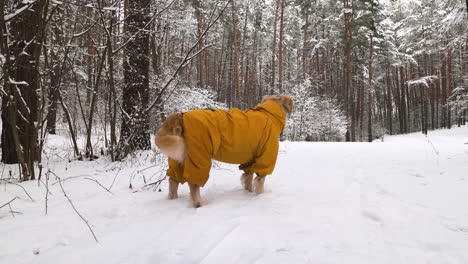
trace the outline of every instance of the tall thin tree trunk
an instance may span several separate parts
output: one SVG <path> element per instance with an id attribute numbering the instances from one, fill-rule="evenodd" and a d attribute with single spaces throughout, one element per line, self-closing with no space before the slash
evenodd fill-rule
<path id="1" fill-rule="evenodd" d="M 276 48 L 277 29 L 279 8 L 282 0 L 276 0 L 276 5 L 274 22 L 273 37 L 272 50 L 271 69 L 271 79 L 270 90 L 270 94 L 274 93 L 276 74 L 275 66 Z"/>
<path id="2" fill-rule="evenodd" d="M 308 43 L 308 30 L 309 24 L 308 13 L 308 9 L 306 9 L 305 12 L 305 23 L 304 28 L 303 45 L 302 64 L 303 78 L 305 81 L 307 74 L 307 63 Z"/>
<path id="3" fill-rule="evenodd" d="M 248 95 L 249 97 L 248 87 L 249 85 L 247 80 L 248 76 L 247 69 L 246 71 L 245 67 L 248 67 L 248 61 L 246 64 L 245 57 L 245 52 L 246 54 L 245 48 L 247 36 L 247 25 L 249 13 L 249 3 L 247 3 L 244 20 L 243 33 L 241 50 L 240 59 L 240 71 L 241 79 L 240 81 L 241 89 L 243 92 L 243 104 L 245 105 Z"/>
<path id="4" fill-rule="evenodd" d="M 393 99 L 391 85 L 390 66 L 388 62 L 388 60 L 386 64 L 387 70 L 387 76 L 386 80 L 387 84 L 387 114 L 388 130 L 390 135 L 393 135 L 393 112 L 392 101 Z"/>
<path id="5" fill-rule="evenodd" d="M 202 34 L 203 30 L 202 6 L 200 0 L 194 0 L 193 3 L 197 20 L 197 30 L 198 38 L 200 38 Z M 198 86 L 200 87 L 204 87 L 205 83 L 204 76 L 204 63 L 203 54 L 200 54 L 197 59 L 198 59 Z M 203 41 L 204 40 L 200 41 L 198 45 L 198 49 L 199 51 L 203 49 Z"/>
<path id="6" fill-rule="evenodd" d="M 239 53 L 238 49 L 237 30 L 237 25 L 236 10 L 235 1 L 231 0 L 232 22 L 233 39 L 234 55 L 234 80 L 235 98 L 235 102 L 236 106 L 240 105 L 241 91 L 241 81 L 239 69 Z"/>
<path id="7" fill-rule="evenodd" d="M 373 36 L 370 36 L 370 42 L 369 63 L 369 79 L 368 88 L 369 86 L 368 93 L 368 141 L 371 142 L 373 138 L 372 133 L 372 97 L 373 77 L 373 70 L 372 66 L 373 58 Z"/>
<path id="8" fill-rule="evenodd" d="M 443 127 L 447 127 L 448 123 L 447 116 L 447 60 L 448 59 L 444 58 L 441 67 L 441 83 L 442 87 L 441 96 L 441 126 Z"/>
<path id="9" fill-rule="evenodd" d="M 448 99 L 452 94 L 453 85 L 452 62 L 452 50 L 449 46 L 448 53 L 447 72 L 447 94 L 446 99 L 447 119 L 447 128 L 450 129 L 452 124 L 451 123 L 451 109 L 449 105 L 449 99 Z"/>
<path id="10" fill-rule="evenodd" d="M 345 27 L 344 27 L 346 38 L 345 48 L 346 66 L 346 79 L 345 100 L 346 118 L 348 122 L 346 136 L 346 141 L 354 141 L 354 116 L 352 113 L 353 109 L 352 104 L 353 93 L 351 56 L 352 48 L 352 12 L 351 8 L 349 4 L 349 0 L 343 0 L 344 4 L 344 21 Z M 350 118 L 350 114 L 352 115 Z"/>
<path id="11" fill-rule="evenodd" d="M 280 32 L 278 48 L 279 55 L 278 58 L 278 86 L 279 94 L 283 94 L 283 46 L 284 26 L 284 11 L 285 5 L 284 0 L 281 0 L 280 25 Z"/>

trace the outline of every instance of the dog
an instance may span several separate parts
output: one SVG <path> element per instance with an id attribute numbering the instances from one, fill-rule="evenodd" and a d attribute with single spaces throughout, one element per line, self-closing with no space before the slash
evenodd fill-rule
<path id="1" fill-rule="evenodd" d="M 289 117 L 293 110 L 294 102 L 289 96 L 283 95 L 264 96 L 260 104 L 253 108 L 245 111 L 235 108 L 226 111 L 218 109 L 214 110 L 195 110 L 184 113 L 174 113 L 169 115 L 155 135 L 155 144 L 168 158 L 169 167 L 167 171 L 169 178 L 169 190 L 168 199 L 176 199 L 179 183 L 188 182 L 193 207 L 198 208 L 204 204 L 200 195 L 200 187 L 203 187 L 208 180 L 212 159 L 227 163 L 240 164 L 239 169 L 244 171 L 241 177 L 241 185 L 248 191 L 263 194 L 265 177 L 273 172 L 276 162 L 279 146 L 279 136 L 285 126 L 287 117 Z M 257 175 L 253 181 L 253 173 Z"/>

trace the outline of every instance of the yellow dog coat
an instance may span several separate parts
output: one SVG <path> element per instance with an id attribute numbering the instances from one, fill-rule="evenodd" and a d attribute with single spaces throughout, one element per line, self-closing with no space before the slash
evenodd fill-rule
<path id="1" fill-rule="evenodd" d="M 273 173 L 279 148 L 278 137 L 285 127 L 285 114 L 277 102 L 267 101 L 251 109 L 244 111 L 234 108 L 227 111 L 221 110 L 193 110 L 183 114 L 184 135 L 187 149 L 187 155 L 183 164 L 169 158 L 169 168 L 166 174 L 180 183 L 189 182 L 203 187 L 208 179 L 211 166 L 211 159 L 234 164 L 240 164 L 239 169 L 249 173 L 255 173 L 261 176 L 265 176 Z"/>

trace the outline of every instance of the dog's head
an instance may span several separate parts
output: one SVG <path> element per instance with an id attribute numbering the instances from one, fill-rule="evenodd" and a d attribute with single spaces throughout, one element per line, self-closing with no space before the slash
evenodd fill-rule
<path id="1" fill-rule="evenodd" d="M 182 113 L 173 113 L 167 117 L 160 129 L 158 130 L 157 134 L 160 135 L 168 135 L 179 136 L 183 136 L 184 131 L 183 126 L 183 122 Z"/>
<path id="2" fill-rule="evenodd" d="M 185 145 L 184 136 L 183 120 L 182 113 L 176 113 L 169 115 L 161 127 L 155 135 L 155 143 L 162 153 L 166 154 L 169 157 L 182 163 L 184 162 L 186 154 L 186 149 Z"/>
<path id="3" fill-rule="evenodd" d="M 294 102 L 292 98 L 286 95 L 267 95 L 269 96 L 264 96 L 261 103 L 263 103 L 267 101 L 273 101 L 277 102 L 280 105 L 284 112 L 287 116 L 290 116 L 293 110 L 294 104 Z"/>

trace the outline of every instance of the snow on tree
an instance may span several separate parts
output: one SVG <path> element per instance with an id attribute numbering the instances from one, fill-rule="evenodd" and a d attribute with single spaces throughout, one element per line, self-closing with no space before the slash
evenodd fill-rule
<path id="1" fill-rule="evenodd" d="M 226 110 L 227 108 L 226 103 L 221 103 L 216 100 L 216 94 L 213 90 L 202 88 L 195 88 L 183 87 L 185 88 L 180 88 L 174 91 L 174 93 L 165 104 L 165 111 L 166 115 L 175 112 L 186 112 L 191 110 L 200 109 L 222 109 Z"/>

